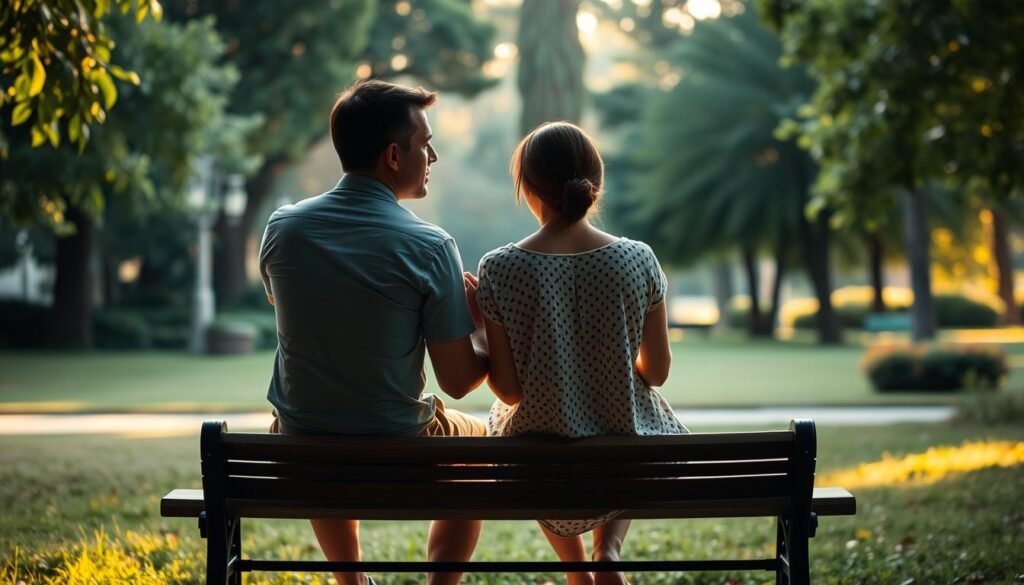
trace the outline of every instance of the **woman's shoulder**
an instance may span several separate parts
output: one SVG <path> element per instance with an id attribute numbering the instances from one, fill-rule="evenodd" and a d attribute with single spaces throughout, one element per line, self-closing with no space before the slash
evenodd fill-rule
<path id="1" fill-rule="evenodd" d="M 500 265 L 508 261 L 515 253 L 517 249 L 512 243 L 510 243 L 485 253 L 481 258 L 479 265 L 481 269 Z"/>
<path id="2" fill-rule="evenodd" d="M 643 258 L 656 259 L 655 253 L 649 244 L 639 240 L 635 240 L 625 237 L 621 237 L 619 241 L 625 250 L 629 251 L 638 256 Z"/>

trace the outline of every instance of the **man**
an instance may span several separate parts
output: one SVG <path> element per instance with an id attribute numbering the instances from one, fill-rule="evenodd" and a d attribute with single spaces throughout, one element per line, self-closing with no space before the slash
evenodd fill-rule
<path id="1" fill-rule="evenodd" d="M 437 382 L 444 392 L 458 400 L 480 385 L 487 373 L 486 347 L 480 321 L 469 312 L 466 295 L 475 293 L 474 278 L 464 274 L 455 242 L 447 233 L 400 206 L 399 201 L 426 197 L 430 167 L 437 159 L 425 110 L 436 101 L 437 94 L 378 81 L 366 81 L 349 88 L 336 101 L 330 119 L 332 139 L 345 174 L 333 190 L 278 210 L 269 218 L 259 262 L 269 300 L 276 308 L 279 344 L 268 396 L 276 411 L 275 431 L 290 434 L 330 434 L 400 436 L 431 435 L 485 435 L 483 422 L 445 408 L 434 396 L 424 394 L 423 351 L 429 352 Z M 479 521 L 436 521 L 431 526 L 428 542 L 429 560 L 468 561 L 479 535 Z M 328 560 L 359 560 L 358 521 L 323 519 L 311 521 L 318 540 Z M 368 579 L 363 573 L 335 574 L 341 585 L 364 585 Z M 433 574 L 428 583 L 458 583 L 459 574 Z"/>

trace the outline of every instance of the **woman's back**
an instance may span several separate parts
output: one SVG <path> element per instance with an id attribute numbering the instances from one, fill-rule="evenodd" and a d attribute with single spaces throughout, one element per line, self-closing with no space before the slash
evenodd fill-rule
<path id="1" fill-rule="evenodd" d="M 510 244 L 485 255 L 480 264 L 478 301 L 483 314 L 506 330 L 522 392 L 521 401 L 513 407 L 497 402 L 491 413 L 491 433 L 506 435 L 540 433 L 576 437 L 581 436 L 635 434 L 647 435 L 686 432 L 662 397 L 642 379 L 635 367 L 648 311 L 665 299 L 666 280 L 651 249 L 643 243 L 621 237 L 590 251 L 559 254 L 534 251 Z"/>

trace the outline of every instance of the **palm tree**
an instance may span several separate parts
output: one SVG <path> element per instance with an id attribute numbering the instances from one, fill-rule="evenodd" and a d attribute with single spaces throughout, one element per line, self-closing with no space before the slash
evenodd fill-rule
<path id="1" fill-rule="evenodd" d="M 520 121 L 520 131 L 523 136 L 543 122 L 563 120 L 578 121 L 581 115 L 585 90 L 583 83 L 584 52 L 579 40 L 576 18 L 579 0 L 524 0 L 521 8 L 517 47 L 521 56 L 518 71 L 518 86 L 524 103 Z"/>
<path id="2" fill-rule="evenodd" d="M 632 209 L 628 222 L 653 240 L 668 261 L 683 265 L 716 250 L 739 248 L 744 258 L 752 299 L 751 332 L 770 334 L 778 303 L 778 289 L 789 258 L 796 249 L 802 253 L 819 302 L 819 340 L 823 343 L 840 343 L 841 335 L 831 303 L 828 209 L 820 211 L 812 222 L 804 215 L 816 169 L 808 154 L 791 141 L 780 141 L 774 134 L 781 120 L 792 117 L 814 88 L 814 81 L 800 68 L 781 69 L 777 63 L 782 50 L 777 36 L 761 26 L 751 8 L 737 16 L 699 24 L 690 38 L 681 38 L 670 53 L 671 61 L 682 69 L 683 78 L 674 88 L 657 96 L 645 117 L 635 159 L 636 173 L 629 198 L 616 207 Z M 777 267 L 768 319 L 762 319 L 757 292 L 756 258 L 764 249 L 772 250 Z"/>

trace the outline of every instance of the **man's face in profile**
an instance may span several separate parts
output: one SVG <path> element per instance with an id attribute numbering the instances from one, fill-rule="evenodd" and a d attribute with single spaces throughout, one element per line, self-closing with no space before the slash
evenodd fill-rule
<path id="1" fill-rule="evenodd" d="M 414 108 L 411 112 L 411 116 L 414 130 L 409 141 L 409 147 L 406 151 L 399 146 L 399 163 L 396 194 L 398 199 L 419 199 L 425 197 L 428 191 L 428 186 L 430 166 L 438 159 L 437 154 L 431 143 L 432 133 L 425 111 L 419 108 Z"/>

